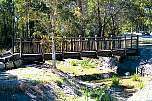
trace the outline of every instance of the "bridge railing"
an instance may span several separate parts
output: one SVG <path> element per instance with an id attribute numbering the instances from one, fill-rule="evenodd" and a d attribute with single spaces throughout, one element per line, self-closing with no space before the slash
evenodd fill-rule
<path id="1" fill-rule="evenodd" d="M 137 49 L 138 47 L 138 36 L 121 36 L 105 38 L 94 36 L 96 37 L 84 37 L 78 36 L 80 37 L 57 37 L 55 38 L 56 42 L 56 52 L 73 52 L 90 51 L 94 51 L 111 50 L 115 50 L 133 48 Z M 52 49 L 51 50 L 51 45 L 52 41 L 50 40 L 53 38 L 49 38 L 49 40 L 38 40 L 32 39 L 28 40 L 24 39 L 16 39 L 15 44 L 15 52 L 19 53 L 20 52 L 24 53 L 22 54 L 26 54 L 43 53 L 51 53 Z"/>

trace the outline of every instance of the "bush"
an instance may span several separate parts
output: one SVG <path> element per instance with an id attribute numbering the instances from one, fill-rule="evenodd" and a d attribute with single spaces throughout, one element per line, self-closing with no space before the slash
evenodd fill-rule
<path id="1" fill-rule="evenodd" d="M 70 63 L 72 66 L 78 66 L 78 61 L 76 60 L 71 60 Z"/>
<path id="2" fill-rule="evenodd" d="M 132 76 L 132 80 L 135 81 L 140 81 L 140 75 L 136 74 L 135 74 Z"/>
<path id="3" fill-rule="evenodd" d="M 112 86 L 118 86 L 120 83 L 120 79 L 118 77 L 114 76 L 112 78 Z"/>
<path id="4" fill-rule="evenodd" d="M 63 82 L 60 80 L 56 80 L 55 83 L 57 83 L 57 86 L 62 87 Z"/>
<path id="5" fill-rule="evenodd" d="M 144 83 L 142 82 L 140 82 L 138 86 L 139 86 L 139 89 L 142 89 L 144 87 Z"/>
<path id="6" fill-rule="evenodd" d="M 82 67 L 87 68 L 95 68 L 96 66 L 96 64 L 92 61 L 88 59 L 81 61 L 80 63 Z"/>
<path id="7" fill-rule="evenodd" d="M 96 99 L 96 101 L 112 101 L 112 97 L 111 97 L 109 93 L 108 95 L 107 88 L 108 90 L 107 86 L 105 86 L 101 88 L 101 87 L 96 88 L 91 91 L 90 92 L 90 97 Z"/>

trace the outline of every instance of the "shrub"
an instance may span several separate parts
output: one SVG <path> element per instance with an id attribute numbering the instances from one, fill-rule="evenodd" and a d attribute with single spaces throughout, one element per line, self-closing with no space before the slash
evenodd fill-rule
<path id="1" fill-rule="evenodd" d="M 95 98 L 96 100 L 97 101 L 112 101 L 112 97 L 108 94 L 107 90 L 107 86 L 106 86 L 102 87 L 103 88 L 99 87 L 94 89 L 90 92 L 90 96 L 91 98 Z"/>
<path id="2" fill-rule="evenodd" d="M 70 63 L 72 66 L 78 66 L 78 61 L 76 60 L 71 60 Z"/>
<path id="3" fill-rule="evenodd" d="M 57 84 L 57 86 L 62 87 L 63 82 L 61 80 L 57 80 L 55 81 Z"/>
<path id="4" fill-rule="evenodd" d="M 135 81 L 140 81 L 140 75 L 136 74 L 135 74 L 132 76 L 132 80 Z"/>
<path id="5" fill-rule="evenodd" d="M 114 76 L 112 78 L 112 86 L 118 86 L 120 83 L 120 79 L 118 77 Z"/>
<path id="6" fill-rule="evenodd" d="M 144 87 L 144 83 L 142 82 L 140 82 L 138 86 L 139 86 L 139 89 L 142 89 Z"/>
<path id="7" fill-rule="evenodd" d="M 96 66 L 96 64 L 92 61 L 88 59 L 81 61 L 80 63 L 82 67 L 87 68 L 95 68 Z"/>

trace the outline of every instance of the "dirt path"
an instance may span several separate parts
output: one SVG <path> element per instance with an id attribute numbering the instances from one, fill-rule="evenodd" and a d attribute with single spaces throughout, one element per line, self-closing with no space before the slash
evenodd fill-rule
<path id="1" fill-rule="evenodd" d="M 145 87 L 137 92 L 131 97 L 126 101 L 152 101 L 152 81 L 150 81 Z"/>

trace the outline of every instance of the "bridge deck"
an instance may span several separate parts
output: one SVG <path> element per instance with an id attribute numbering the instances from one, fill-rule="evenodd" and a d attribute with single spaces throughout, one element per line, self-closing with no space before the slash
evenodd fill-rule
<path id="1" fill-rule="evenodd" d="M 115 51 L 108 50 L 104 50 L 99 52 L 94 51 L 90 51 L 76 52 L 72 52 L 60 53 L 56 53 L 56 58 L 57 60 L 61 60 L 69 58 L 76 59 L 81 59 L 81 57 L 83 57 L 96 58 L 101 56 L 104 57 L 119 56 L 123 57 L 124 55 L 125 57 L 124 51 L 126 50 L 116 50 L 118 51 L 114 50 Z M 33 62 L 37 61 L 50 60 L 52 59 L 52 53 L 45 53 L 42 57 L 42 54 L 22 54 L 22 59 L 25 63 L 28 62 Z M 133 50 L 129 49 L 127 50 L 127 54 L 125 55 L 130 56 L 137 56 L 138 50 L 132 49 Z"/>

